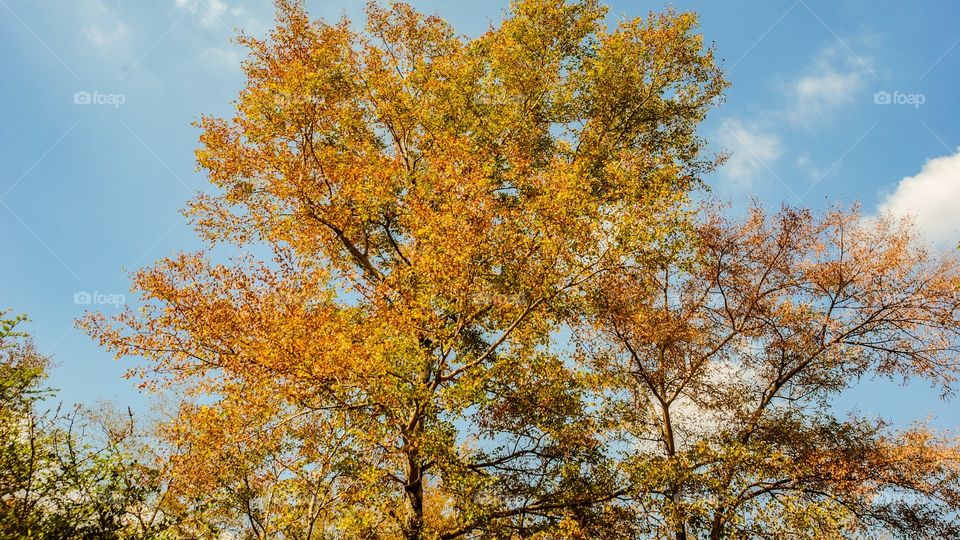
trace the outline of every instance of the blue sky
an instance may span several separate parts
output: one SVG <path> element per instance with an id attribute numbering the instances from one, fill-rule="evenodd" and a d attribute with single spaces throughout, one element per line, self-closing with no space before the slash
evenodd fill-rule
<path id="1" fill-rule="evenodd" d="M 0 114 L 0 259 L 0 305 L 30 314 L 38 347 L 58 362 L 50 380 L 68 403 L 108 399 L 141 405 L 145 400 L 122 375 L 128 365 L 118 362 L 72 326 L 90 301 L 109 314 L 128 292 L 127 269 L 136 269 L 175 251 L 200 247 L 178 212 L 193 192 L 208 186 L 192 159 L 198 133 L 190 124 L 201 114 L 230 114 L 230 103 L 243 83 L 239 65 L 244 51 L 230 41 L 236 27 L 261 36 L 272 24 L 272 4 L 264 0 L 0 0 Z M 742 1 L 612 2 L 611 16 L 636 16 L 670 5 L 699 12 L 706 41 L 714 43 L 733 86 L 701 131 L 715 150 L 733 152 L 727 165 L 707 179 L 716 194 L 740 203 L 752 196 L 770 207 L 785 202 L 821 208 L 826 204 L 860 202 L 867 214 L 883 210 L 914 215 L 931 244 L 948 248 L 960 240 L 960 105 L 957 95 L 960 69 L 960 3 L 952 1 L 906 2 L 786 0 Z M 902 388 L 882 381 L 859 385 L 842 405 L 898 421 L 933 414 L 942 426 L 960 426 L 956 403 L 943 403 L 923 384 Z M 507 2 L 413 2 L 420 10 L 441 15 L 463 33 L 475 36 L 501 17 Z M 307 0 L 313 17 L 359 16 L 364 2 Z"/>

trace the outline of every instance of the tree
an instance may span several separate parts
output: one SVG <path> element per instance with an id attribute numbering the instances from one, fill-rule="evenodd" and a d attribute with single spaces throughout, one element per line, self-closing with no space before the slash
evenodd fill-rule
<path id="1" fill-rule="evenodd" d="M 788 207 L 771 216 L 756 208 L 742 221 L 707 212 L 684 249 L 663 249 L 654 264 L 603 276 L 594 294 L 590 315 L 584 318 L 581 349 L 606 385 L 608 423 L 624 451 L 622 461 L 630 479 L 630 498 L 651 538 L 865 538 L 885 532 L 900 538 L 960 538 L 960 452 L 955 441 L 921 424 L 899 432 L 869 417 L 838 417 L 831 400 L 864 376 L 922 377 L 946 394 L 953 392 L 960 348 L 960 264 L 952 253 L 939 259 L 927 253 L 908 223 L 887 218 L 867 219 L 857 213 L 836 209 L 821 216 Z"/>
<path id="2" fill-rule="evenodd" d="M 85 416 L 78 411 L 64 414 L 58 409 L 46 412 L 39 410 L 41 400 L 52 397 L 54 393 L 43 386 L 50 360 L 37 352 L 29 336 L 16 329 L 25 321 L 24 317 L 5 318 L 7 312 L 0 312 L 0 463 L 0 536 L 5 538 L 120 539 L 138 539 L 159 538 L 166 527 L 166 517 L 159 511 L 160 471 L 142 459 L 147 456 L 133 427 L 132 416 L 121 422 L 113 420 L 107 410 Z"/>
<path id="3" fill-rule="evenodd" d="M 648 256 L 648 247 L 682 227 L 686 197 L 715 162 L 702 156 L 696 128 L 725 86 L 710 49 L 703 45 L 693 14 L 669 12 L 622 22 L 610 31 L 601 23 L 607 12 L 594 1 L 518 0 L 501 25 L 472 40 L 458 35 L 440 19 L 419 14 L 405 4 L 367 7 L 366 31 L 354 32 L 348 22 L 310 22 L 300 1 L 280 0 L 277 27 L 266 41 L 241 35 L 251 54 L 243 65 L 248 79 L 232 119 L 204 117 L 197 158 L 219 193 L 195 198 L 186 213 L 212 249 L 168 258 L 134 276 L 145 306 L 111 321 L 92 314 L 83 324 L 115 353 L 149 359 L 141 373 L 147 385 L 177 384 L 189 397 L 165 432 L 175 448 L 171 501 L 201 517 L 189 535 L 232 531 L 260 538 L 376 537 L 439 538 L 595 534 L 622 509 L 615 501 L 623 493 L 584 395 L 582 376 L 565 352 L 551 345 L 560 324 L 598 277 Z M 217 264 L 211 252 L 223 244 L 252 248 L 268 257 L 241 256 Z"/>

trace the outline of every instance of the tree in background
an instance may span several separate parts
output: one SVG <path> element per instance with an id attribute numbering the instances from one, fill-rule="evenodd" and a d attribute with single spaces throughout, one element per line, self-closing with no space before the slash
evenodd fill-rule
<path id="1" fill-rule="evenodd" d="M 25 321 L 23 317 L 6 318 L 6 312 L 0 312 L 0 461 L 0 538 L 44 539 L 55 538 L 137 539 L 158 538 L 165 527 L 165 516 L 159 511 L 160 471 L 143 459 L 150 455 L 133 429 L 132 418 L 118 419 L 106 409 L 85 415 L 78 413 L 62 414 L 57 410 L 46 413 L 39 411 L 40 400 L 52 397 L 54 393 L 43 386 L 50 360 L 37 352 L 30 338 L 16 329 Z"/>
<path id="2" fill-rule="evenodd" d="M 954 254 L 932 258 L 919 243 L 908 223 L 883 218 L 866 221 L 859 213 L 834 210 L 823 215 L 787 208 L 771 216 L 755 208 L 745 220 L 731 220 L 708 211 L 696 233 L 693 249 L 662 250 L 654 266 L 604 276 L 597 289 L 582 348 L 606 386 L 608 423 L 625 449 L 622 458 L 640 521 L 657 538 L 868 538 L 886 532 L 897 538 L 960 538 L 960 450 L 955 441 L 920 424 L 895 432 L 879 421 L 855 416 L 838 418 L 831 401 L 863 377 L 921 378 L 951 394 L 960 350 L 960 264 Z"/>
<path id="3" fill-rule="evenodd" d="M 513 3 L 503 24 L 472 40 L 458 35 L 443 20 L 419 14 L 405 4 L 368 7 L 365 32 L 354 31 L 348 22 L 310 22 L 300 1 L 277 1 L 279 24 L 267 40 L 241 37 L 250 52 L 234 119 L 204 118 L 198 160 L 220 193 L 196 198 L 187 212 L 198 231 L 212 245 L 256 246 L 267 260 L 246 256 L 218 265 L 207 252 L 174 256 L 135 276 L 146 307 L 109 322 L 94 314 L 84 322 L 89 331 L 119 355 L 145 356 L 147 385 L 177 384 L 191 396 L 165 431 L 175 448 L 172 492 L 181 508 L 205 516 L 191 535 L 233 530 L 259 538 L 378 537 L 435 538 L 531 536 L 560 537 L 579 529 L 597 534 L 619 512 L 617 470 L 605 455 L 573 362 L 550 343 L 563 313 L 576 308 L 587 283 L 643 257 L 653 241 L 673 234 L 682 222 L 681 204 L 714 162 L 704 157 L 695 130 L 725 86 L 710 49 L 703 46 L 692 14 L 668 12 L 604 27 L 605 10 L 594 1 L 524 0 Z"/>

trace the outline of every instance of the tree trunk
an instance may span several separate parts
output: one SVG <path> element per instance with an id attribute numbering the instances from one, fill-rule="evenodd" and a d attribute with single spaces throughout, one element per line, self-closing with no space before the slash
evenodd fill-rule
<path id="1" fill-rule="evenodd" d="M 675 540 L 687 540 L 686 523 L 685 524 L 686 519 L 682 512 L 681 515 L 681 519 L 675 530 L 675 535 L 674 533 Z M 679 492 L 675 487 L 672 497 L 674 504 L 678 506 L 681 501 Z"/>
<path id="2" fill-rule="evenodd" d="M 720 540 L 723 536 L 724 525 L 723 520 L 723 509 L 721 509 L 715 514 L 711 528 L 710 537 L 711 540 Z"/>
<path id="3" fill-rule="evenodd" d="M 421 540 L 423 536 L 423 472 L 418 453 L 414 451 L 408 454 L 408 462 L 406 484 L 404 488 L 407 502 L 407 515 L 404 533 L 405 540 Z"/>

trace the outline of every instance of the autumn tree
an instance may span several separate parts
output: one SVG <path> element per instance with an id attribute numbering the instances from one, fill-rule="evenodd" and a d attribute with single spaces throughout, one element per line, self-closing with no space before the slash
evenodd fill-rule
<path id="1" fill-rule="evenodd" d="M 592 297 L 592 309 L 581 319 L 581 353 L 603 383 L 606 422 L 619 446 L 638 525 L 652 538 L 873 538 L 886 533 L 898 538 L 960 538 L 960 451 L 955 440 L 920 423 L 899 431 L 875 419 L 837 413 L 834 398 L 864 377 L 922 378 L 944 394 L 952 394 L 960 349 L 960 264 L 954 254 L 938 257 L 927 253 L 909 223 L 888 218 L 870 218 L 837 209 L 820 216 L 786 207 L 772 216 L 756 208 L 744 220 L 730 219 L 717 212 L 705 212 L 690 239 L 680 250 L 666 247 L 645 266 L 605 274 Z"/>
<path id="2" fill-rule="evenodd" d="M 267 39 L 239 38 L 251 51 L 243 66 L 247 79 L 232 118 L 203 117 L 198 160 L 217 192 L 195 198 L 186 213 L 211 249 L 170 257 L 134 276 L 144 306 L 110 321 L 92 314 L 84 325 L 115 353 L 146 358 L 141 374 L 147 386 L 172 384 L 186 392 L 185 402 L 164 433 L 175 449 L 171 501 L 204 517 L 186 534 L 202 536 L 230 530 L 259 538 L 440 538 L 591 534 L 623 510 L 614 500 L 623 493 L 569 355 L 552 345 L 559 324 L 598 277 L 643 257 L 654 240 L 671 235 L 683 221 L 682 205 L 715 161 L 702 155 L 696 128 L 725 86 L 710 48 L 703 45 L 693 14 L 668 12 L 605 27 L 606 10 L 593 1 L 518 0 L 500 25 L 473 39 L 458 34 L 443 21 L 401 4 L 368 6 L 365 30 L 354 30 L 349 21 L 311 21 L 299 1 L 279 0 L 277 26 Z M 231 244 L 258 254 L 216 259 Z"/>

